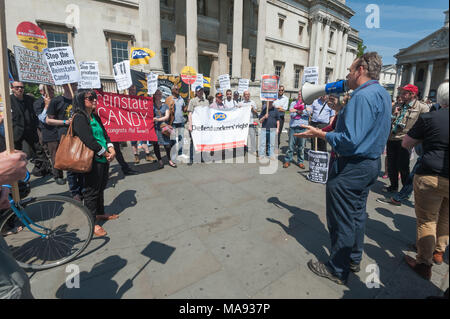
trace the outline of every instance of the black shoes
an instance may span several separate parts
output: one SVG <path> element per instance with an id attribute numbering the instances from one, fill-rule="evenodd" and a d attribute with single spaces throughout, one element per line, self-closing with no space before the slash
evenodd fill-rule
<path id="1" fill-rule="evenodd" d="M 340 285 L 346 285 L 346 280 L 343 280 L 332 274 L 328 269 L 326 265 L 320 262 L 313 262 L 313 260 L 308 261 L 308 266 L 311 271 L 318 276 L 326 278 Z"/>

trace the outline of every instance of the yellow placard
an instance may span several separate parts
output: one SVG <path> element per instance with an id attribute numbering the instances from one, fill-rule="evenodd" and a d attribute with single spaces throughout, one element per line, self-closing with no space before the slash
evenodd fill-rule
<path id="1" fill-rule="evenodd" d="M 194 83 L 196 83 L 195 82 L 197 78 L 197 73 L 195 69 L 193 67 L 189 66 L 185 66 L 181 71 L 181 77 L 183 82 L 190 85 Z"/>

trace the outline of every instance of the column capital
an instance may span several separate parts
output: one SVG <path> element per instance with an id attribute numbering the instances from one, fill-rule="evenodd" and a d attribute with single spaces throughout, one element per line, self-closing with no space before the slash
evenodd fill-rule
<path id="1" fill-rule="evenodd" d="M 331 25 L 334 20 L 332 18 L 328 17 L 324 17 L 324 22 L 327 26 L 331 26 Z"/>
<path id="2" fill-rule="evenodd" d="M 312 16 L 311 19 L 313 22 L 317 22 L 322 23 L 324 21 L 324 17 L 323 16 L 319 14 L 316 14 Z"/>

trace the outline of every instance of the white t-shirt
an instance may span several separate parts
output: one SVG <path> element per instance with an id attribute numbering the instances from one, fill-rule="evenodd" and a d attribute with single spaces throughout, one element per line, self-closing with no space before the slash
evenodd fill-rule
<path id="1" fill-rule="evenodd" d="M 273 106 L 276 108 L 278 108 L 280 107 L 284 109 L 284 111 L 287 111 L 289 107 L 289 99 L 287 96 L 283 95 L 282 97 L 273 102 Z M 280 116 L 284 116 L 284 112 L 280 112 Z"/>
<path id="2" fill-rule="evenodd" d="M 237 104 L 233 99 L 230 101 L 229 102 L 226 98 L 223 103 L 225 108 L 233 108 L 237 106 Z"/>
<path id="3" fill-rule="evenodd" d="M 239 107 L 244 107 L 249 106 L 254 110 L 257 112 L 257 106 L 255 102 L 251 100 L 247 101 L 249 102 L 245 102 L 245 100 L 244 100 L 239 103 Z M 253 119 L 257 119 L 259 117 L 252 112 L 252 117 Z"/>

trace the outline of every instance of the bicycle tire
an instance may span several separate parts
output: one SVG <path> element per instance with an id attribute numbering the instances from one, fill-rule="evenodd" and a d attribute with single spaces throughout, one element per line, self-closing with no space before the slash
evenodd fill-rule
<path id="1" fill-rule="evenodd" d="M 45 231 L 35 226 L 29 225 L 35 230 L 43 233 L 48 236 L 44 238 L 32 232 L 20 222 L 18 218 L 12 210 L 6 216 L 0 220 L 0 230 L 14 257 L 20 266 L 26 270 L 37 271 L 57 267 L 67 263 L 73 260 L 83 252 L 89 244 L 92 238 L 94 230 L 94 223 L 93 218 L 88 209 L 79 202 L 70 198 L 59 196 L 44 196 L 46 197 L 33 198 L 26 201 L 24 205 L 23 209 L 31 220 L 36 224 L 45 227 Z M 23 227 L 23 231 L 15 232 L 19 226 Z"/>

